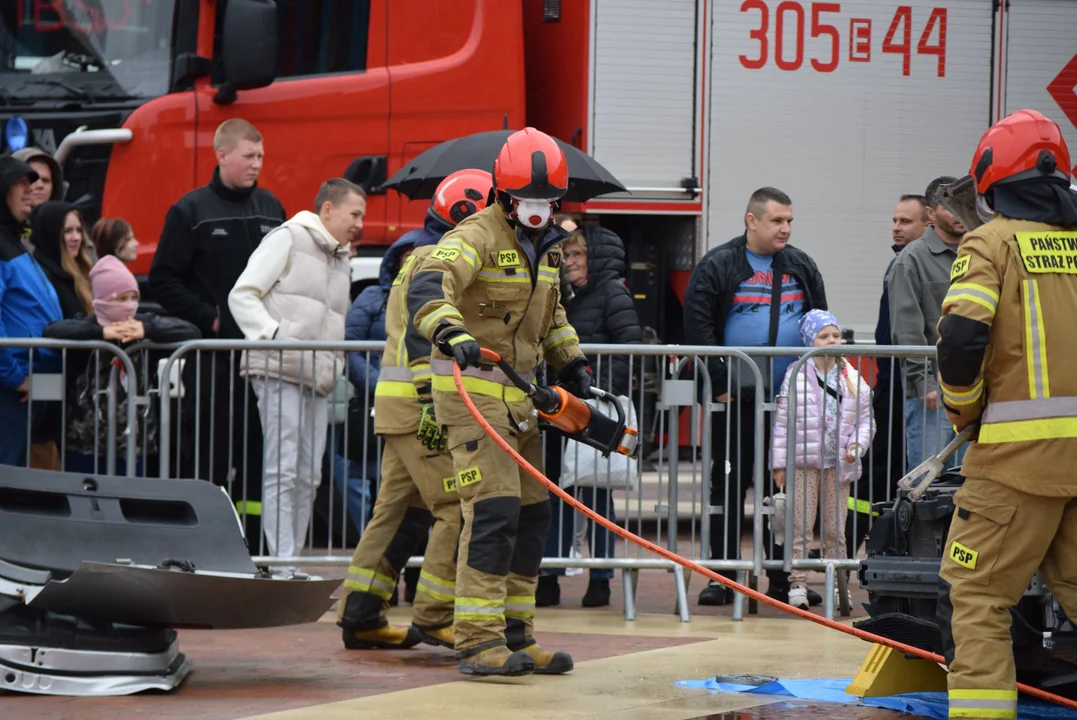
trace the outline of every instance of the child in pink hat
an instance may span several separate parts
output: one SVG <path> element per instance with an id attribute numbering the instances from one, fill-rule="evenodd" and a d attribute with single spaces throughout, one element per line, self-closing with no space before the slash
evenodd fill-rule
<path id="1" fill-rule="evenodd" d="M 43 337 L 74 341 L 105 340 L 120 344 L 129 357 L 136 372 L 135 379 L 128 377 L 112 352 L 69 349 L 64 401 L 67 413 L 65 471 L 103 475 L 108 451 L 108 425 L 114 422 L 116 429 L 116 474 L 127 473 L 123 460 L 128 439 L 137 441 L 136 454 L 144 457 L 155 454 L 157 449 L 157 417 L 152 405 L 140 409 L 137 427 L 131 432 L 126 432 L 126 396 L 133 383 L 155 385 L 158 356 L 167 355 L 167 351 L 151 351 L 128 347 L 140 339 L 159 344 L 172 344 L 200 338 L 201 334 L 194 325 L 177 318 L 138 313 L 140 295 L 137 280 L 116 256 L 104 256 L 89 271 L 92 290 L 94 314 L 54 322 L 44 328 Z M 108 403 L 102 401 L 101 393 L 111 386 L 113 369 L 118 372 L 116 414 L 111 419 L 108 415 Z"/>
<path id="2" fill-rule="evenodd" d="M 135 319 L 140 296 L 137 280 L 121 261 L 114 256 L 105 256 L 94 265 L 89 274 L 93 293 L 93 304 L 97 321 L 104 329 L 104 339 L 128 343 L 145 337 L 145 328 L 142 322 Z"/>

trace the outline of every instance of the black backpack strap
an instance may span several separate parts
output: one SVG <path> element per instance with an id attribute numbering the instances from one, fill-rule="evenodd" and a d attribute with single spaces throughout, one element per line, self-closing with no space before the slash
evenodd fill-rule
<path id="1" fill-rule="evenodd" d="M 778 334 L 781 308 L 782 282 L 783 271 L 781 265 L 776 257 L 771 267 L 772 281 L 772 286 L 770 306 L 770 319 L 768 337 L 768 345 L 772 347 L 776 346 Z"/>
<path id="2" fill-rule="evenodd" d="M 842 399 L 842 395 L 840 389 L 840 382 L 838 389 L 834 389 L 826 383 L 826 379 L 816 370 L 814 374 L 817 382 L 821 389 L 823 389 L 826 393 L 840 402 Z"/>

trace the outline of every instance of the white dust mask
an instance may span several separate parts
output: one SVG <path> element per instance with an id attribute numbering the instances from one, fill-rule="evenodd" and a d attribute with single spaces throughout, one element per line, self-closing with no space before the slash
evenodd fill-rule
<path id="1" fill-rule="evenodd" d="M 552 206 L 548 201 L 542 200 L 536 200 L 524 199 L 517 201 L 515 212 L 518 222 L 527 227 L 534 229 L 539 229 L 544 227 L 549 223 L 552 213 Z"/>

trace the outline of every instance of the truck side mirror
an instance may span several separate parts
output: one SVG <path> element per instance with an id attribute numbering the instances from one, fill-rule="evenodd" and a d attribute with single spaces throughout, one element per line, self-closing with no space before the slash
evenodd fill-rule
<path id="1" fill-rule="evenodd" d="M 362 156 L 354 159 L 345 171 L 343 177 L 359 186 L 369 195 L 378 195 L 385 194 L 386 190 L 380 187 L 387 179 L 387 156 Z"/>
<path id="2" fill-rule="evenodd" d="M 275 0 L 228 0 L 224 13 L 221 34 L 223 81 L 220 91 L 214 100 L 222 105 L 235 101 L 236 91 L 255 89 L 270 85 L 275 80 L 278 57 L 278 12 Z"/>

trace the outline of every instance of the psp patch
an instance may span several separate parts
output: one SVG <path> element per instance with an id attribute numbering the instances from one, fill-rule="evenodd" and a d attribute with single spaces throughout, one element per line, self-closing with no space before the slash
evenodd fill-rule
<path id="1" fill-rule="evenodd" d="M 1053 273 L 1077 275 L 1077 232 L 1021 232 L 1015 233 L 1020 256 L 1027 272 L 1037 274 Z"/>
<path id="2" fill-rule="evenodd" d="M 480 469 L 477 467 L 472 467 L 459 471 L 456 475 L 457 483 L 458 487 L 466 487 L 482 481 L 482 475 Z"/>
<path id="3" fill-rule="evenodd" d="M 450 248 L 437 248 L 432 254 L 433 258 L 450 262 L 454 261 L 460 254 L 458 249 Z"/>
<path id="4" fill-rule="evenodd" d="M 515 250 L 504 250 L 497 253 L 497 263 L 498 267 L 515 267 L 520 265 L 519 253 Z"/>
<path id="5" fill-rule="evenodd" d="M 452 493 L 457 491 L 457 485 L 455 476 L 451 476 L 449 477 L 443 478 L 443 487 L 445 493 Z"/>
<path id="6" fill-rule="evenodd" d="M 971 570 L 975 570 L 977 563 L 978 555 L 978 551 L 973 550 L 955 541 L 951 542 L 950 557 L 955 563 Z"/>
<path id="7" fill-rule="evenodd" d="M 968 273 L 971 257 L 970 255 L 963 255 L 956 258 L 952 265 L 950 276 L 950 281 L 952 282 Z"/>

